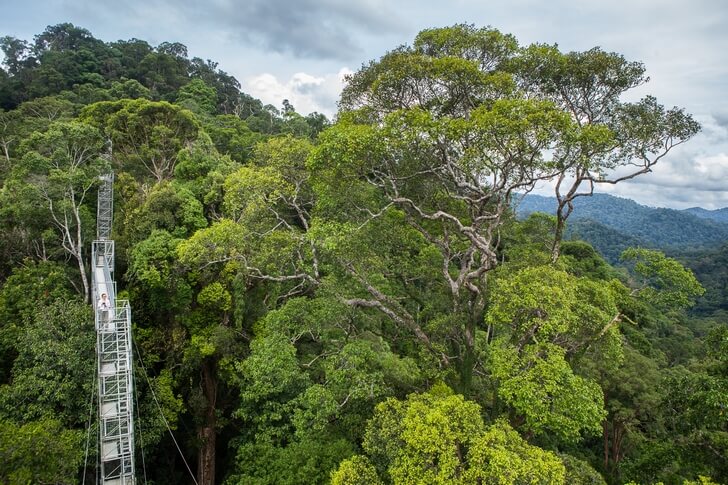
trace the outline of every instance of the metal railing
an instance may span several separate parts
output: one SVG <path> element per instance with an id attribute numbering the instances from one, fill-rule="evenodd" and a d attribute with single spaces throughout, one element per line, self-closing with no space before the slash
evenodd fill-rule
<path id="1" fill-rule="evenodd" d="M 128 301 L 116 299 L 116 285 L 113 279 L 114 259 L 114 241 L 110 240 L 113 211 L 113 174 L 102 176 L 102 184 L 99 190 L 97 240 L 92 243 L 92 270 L 94 303 L 98 302 L 102 294 L 107 294 L 110 308 L 101 308 L 95 303 L 95 325 L 97 336 L 96 344 L 99 398 L 99 443 L 101 470 L 101 483 L 107 485 L 135 485 L 132 358 L 131 323 L 131 309 Z"/>
<path id="2" fill-rule="evenodd" d="M 111 238 L 111 234 L 113 219 L 113 185 L 114 175 L 112 171 L 111 173 L 100 176 L 101 184 L 98 193 L 97 216 L 97 239 L 102 240 Z"/>

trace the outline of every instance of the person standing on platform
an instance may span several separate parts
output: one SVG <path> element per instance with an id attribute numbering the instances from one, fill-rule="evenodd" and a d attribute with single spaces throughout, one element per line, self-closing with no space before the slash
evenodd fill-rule
<path id="1" fill-rule="evenodd" d="M 97 309 L 100 315 L 100 322 L 106 324 L 109 320 L 109 313 L 111 309 L 111 304 L 108 298 L 106 293 L 102 293 L 97 305 Z"/>

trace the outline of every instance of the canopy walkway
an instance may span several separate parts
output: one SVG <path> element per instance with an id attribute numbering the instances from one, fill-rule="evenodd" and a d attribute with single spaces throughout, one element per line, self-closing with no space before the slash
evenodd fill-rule
<path id="1" fill-rule="evenodd" d="M 116 285 L 114 279 L 114 241 L 110 239 L 113 220 L 113 173 L 101 177 L 102 182 L 98 195 L 97 220 L 97 238 L 92 244 L 92 269 L 93 297 L 95 312 L 96 345 L 98 380 L 99 453 L 101 485 L 135 485 L 132 358 L 131 323 L 131 309 L 128 301 L 116 299 Z M 109 308 L 100 308 L 98 302 L 105 293 L 109 302 Z"/>

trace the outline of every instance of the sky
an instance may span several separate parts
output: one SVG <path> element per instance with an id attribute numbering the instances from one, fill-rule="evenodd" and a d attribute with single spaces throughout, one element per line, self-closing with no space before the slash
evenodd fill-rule
<path id="1" fill-rule="evenodd" d="M 209 0 L 205 2 L 190 0 L 0 0 L 0 34 L 30 40 L 50 25 L 69 22 L 89 30 L 96 37 L 107 42 L 138 37 L 154 45 L 167 41 L 186 44 L 190 57 L 209 58 L 240 81 L 244 92 L 279 107 L 287 98 L 302 115 L 316 110 L 333 117 L 345 76 L 400 45 L 410 44 L 421 29 L 467 23 L 481 27 L 490 26 L 514 35 L 521 45 L 537 43 L 558 44 L 563 51 L 582 51 L 596 46 L 645 64 L 651 81 L 628 96 L 631 101 L 650 93 L 667 107 L 680 106 L 702 123 L 702 132 L 656 165 L 652 172 L 631 181 L 597 189 L 653 207 L 685 208 L 698 206 L 710 209 L 728 207 L 728 2 L 717 0 L 467 0 L 436 1 L 430 0 Z M 549 196 L 549 187 L 540 187 L 538 192 Z"/>

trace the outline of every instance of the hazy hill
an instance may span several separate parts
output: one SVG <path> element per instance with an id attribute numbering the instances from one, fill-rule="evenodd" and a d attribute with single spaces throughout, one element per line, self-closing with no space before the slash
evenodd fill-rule
<path id="1" fill-rule="evenodd" d="M 693 213 L 692 209 L 681 211 L 670 209 L 646 207 L 631 200 L 603 194 L 596 194 L 591 197 L 583 197 L 575 200 L 575 209 L 569 220 L 569 234 L 575 234 L 593 244 L 606 256 L 610 256 L 622 242 L 628 246 L 637 244 L 661 248 L 672 247 L 712 247 L 728 241 L 728 223 L 718 222 L 723 215 L 728 216 L 728 208 L 717 211 L 708 211 L 700 209 L 702 216 Z M 554 198 L 528 194 L 518 205 L 517 212 L 522 217 L 536 211 L 554 213 L 556 202 Z"/>
<path id="2" fill-rule="evenodd" d="M 692 207 L 694 208 L 685 209 L 683 212 L 689 213 L 698 217 L 705 219 L 709 219 L 718 222 L 724 223 L 728 223 L 728 207 L 715 210 L 708 210 L 698 207 Z"/>

